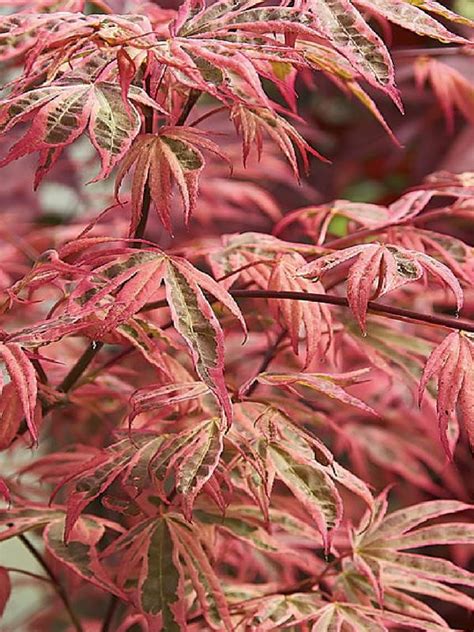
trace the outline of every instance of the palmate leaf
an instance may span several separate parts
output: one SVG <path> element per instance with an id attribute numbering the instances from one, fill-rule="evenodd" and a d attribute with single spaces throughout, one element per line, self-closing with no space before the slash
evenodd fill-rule
<path id="1" fill-rule="evenodd" d="M 310 623 L 312 632 L 333 632 L 341 630 L 349 632 L 387 632 L 386 623 L 393 627 L 414 630 L 422 630 L 440 632 L 447 629 L 444 623 L 434 623 L 421 617 L 419 613 L 413 612 L 411 616 L 356 603 L 339 600 L 328 603 L 317 592 L 305 593 L 295 593 L 288 595 L 272 595 L 249 599 L 245 621 L 250 630 L 256 627 L 263 632 L 279 629 L 307 627 Z"/>
<path id="2" fill-rule="evenodd" d="M 224 336 L 219 322 L 203 291 L 209 293 L 225 306 L 238 321 L 246 333 L 246 326 L 239 308 L 230 294 L 211 277 L 197 269 L 184 258 L 167 255 L 159 250 L 120 249 L 99 254 L 95 260 L 96 264 L 85 280 L 80 281 L 70 295 L 68 301 L 68 313 L 81 314 L 86 318 L 99 311 L 102 323 L 98 330 L 104 332 L 125 324 L 153 297 L 164 280 L 167 300 L 176 330 L 183 337 L 191 352 L 197 372 L 221 405 L 225 417 L 230 425 L 232 415 L 230 399 L 224 382 Z"/>
<path id="3" fill-rule="evenodd" d="M 462 43 L 465 39 L 451 32 L 425 11 L 437 13 L 450 20 L 472 24 L 436 2 L 420 2 L 416 0 L 377 0 L 369 2 L 365 0 L 299 0 L 298 6 L 315 14 L 315 26 L 322 31 L 337 52 L 341 53 L 368 82 L 385 90 L 399 104 L 399 98 L 394 84 L 393 67 L 389 54 L 383 42 L 369 26 L 357 9 L 368 10 L 370 14 L 376 14 L 398 25 L 422 35 L 437 39 L 444 42 L 457 42 Z M 364 99 L 363 95 L 354 93 L 360 98 Z M 365 103 L 373 110 L 370 103 Z"/>
<path id="4" fill-rule="evenodd" d="M 300 331 L 303 330 L 305 353 L 304 367 L 306 368 L 317 355 L 323 356 L 329 349 L 332 343 L 332 319 L 330 309 L 322 304 L 299 301 L 269 300 L 270 307 L 288 330 L 294 353 L 298 356 L 299 350 Z M 299 266 L 304 265 L 304 258 L 296 253 L 292 255 L 284 255 L 278 258 L 272 270 L 268 285 L 268 290 L 287 291 L 320 292 L 324 293 L 324 287 L 319 283 L 314 283 L 296 276 L 296 271 Z"/>
<path id="5" fill-rule="evenodd" d="M 192 528 L 180 520 L 175 520 L 172 524 L 172 530 L 179 553 L 185 563 L 187 572 L 192 583 L 205 618 L 211 629 L 230 631 L 233 630 L 227 602 L 223 593 L 221 583 L 205 550 L 202 536 L 196 528 Z"/>
<path id="6" fill-rule="evenodd" d="M 276 84 L 282 83 L 274 73 L 264 71 L 264 61 L 269 65 L 273 61 L 293 61 L 292 57 L 298 57 L 291 50 L 272 40 L 275 48 L 279 53 L 265 53 L 265 48 L 246 37 L 242 42 L 232 36 L 215 37 L 214 33 L 201 38 L 177 37 L 169 40 L 164 44 L 154 47 L 153 52 L 156 59 L 161 65 L 166 67 L 175 84 L 209 94 L 227 105 L 240 100 L 244 96 L 253 104 L 265 107 L 270 107 L 270 101 L 262 86 L 260 75 L 267 76 Z"/>
<path id="7" fill-rule="evenodd" d="M 248 157 L 252 146 L 255 144 L 259 159 L 263 148 L 263 136 L 264 132 L 274 141 L 288 161 L 296 177 L 299 178 L 299 170 L 297 156 L 295 148 L 299 151 L 305 173 L 309 168 L 308 153 L 317 157 L 321 160 L 326 161 L 323 157 L 306 142 L 292 125 L 285 119 L 267 108 L 250 108 L 244 105 L 237 105 L 232 108 L 231 116 L 237 131 L 242 136 L 244 165 Z"/>
<path id="8" fill-rule="evenodd" d="M 92 258 L 87 262 L 90 272 L 76 284 L 68 299 L 67 310 L 69 314 L 85 317 L 99 312 L 99 308 L 105 312 L 102 318 L 104 322 L 103 331 L 111 330 L 126 322 L 139 311 L 149 301 L 156 295 L 162 283 L 165 270 L 165 256 L 160 250 L 135 250 L 130 248 L 101 253 L 97 259 Z M 113 303 L 109 298 L 114 295 Z"/>
<path id="9" fill-rule="evenodd" d="M 384 89 L 396 102 L 400 103 L 398 94 L 394 82 L 394 74 L 393 65 L 389 54 L 383 42 L 368 25 L 361 15 L 349 0 L 301 0 L 300 5 L 309 10 L 314 16 L 316 25 L 338 52 L 344 55 L 366 80 L 380 88 Z"/>
<path id="10" fill-rule="evenodd" d="M 429 580 L 418 580 L 413 575 L 408 585 L 401 585 L 403 574 L 398 575 L 384 571 L 384 589 L 383 594 L 379 600 L 366 578 L 357 571 L 352 563 L 344 563 L 344 569 L 337 581 L 337 590 L 345 595 L 349 601 L 367 604 L 369 599 L 372 606 L 377 607 L 379 601 L 384 610 L 413 618 L 413 626 L 417 629 L 423 629 L 423 621 L 428 627 L 433 624 L 438 625 L 447 629 L 447 625 L 443 618 L 434 610 L 423 602 L 405 592 L 409 584 L 414 586 L 427 584 L 426 589 L 430 584 Z M 445 587 L 446 596 L 450 596 L 458 605 L 472 607 L 472 601 L 468 596 L 452 588 Z M 410 575 L 405 575 L 407 581 Z"/>
<path id="11" fill-rule="evenodd" d="M 406 590 L 419 595 L 424 595 L 452 603 L 469 610 L 474 611 L 474 599 L 459 590 L 443 584 L 437 581 L 424 578 L 416 577 L 413 573 L 394 568 L 384 568 L 384 586 L 396 588 L 400 591 Z"/>
<path id="12" fill-rule="evenodd" d="M 314 632 L 331 632 L 335 630 L 346 629 L 350 632 L 358 632 L 362 630 L 370 632 L 386 632 L 388 628 L 384 624 L 385 622 L 397 627 L 402 626 L 407 629 L 440 632 L 446 629 L 445 625 L 440 625 L 415 616 L 410 616 L 362 605 L 349 603 L 336 603 L 325 607 L 320 612 L 316 622 L 313 627 Z"/>
<path id="13" fill-rule="evenodd" d="M 461 310 L 463 303 L 463 292 L 459 282 L 449 268 L 440 262 L 426 254 L 391 245 L 383 245 L 371 243 L 352 246 L 322 257 L 304 266 L 299 270 L 298 274 L 307 278 L 317 279 L 322 275 L 340 264 L 357 258 L 350 268 L 348 276 L 347 295 L 350 307 L 356 318 L 361 330 L 365 332 L 367 307 L 370 300 L 384 295 L 389 292 L 397 289 L 408 283 L 416 281 L 422 278 L 425 272 L 435 277 L 438 282 L 450 288 L 456 299 L 457 312 Z"/>
<path id="14" fill-rule="evenodd" d="M 466 332 L 451 332 L 432 353 L 428 359 L 419 385 L 419 396 L 420 400 L 431 378 L 436 376 L 438 381 L 437 408 L 441 439 L 447 454 L 452 458 L 454 447 L 449 440 L 449 423 L 455 415 L 456 408 L 459 408 L 460 418 L 466 429 L 472 447 L 474 447 L 474 343 Z"/>
<path id="15" fill-rule="evenodd" d="M 139 492 L 145 487 L 141 477 L 145 470 L 155 478 L 157 491 L 162 499 L 167 502 L 168 490 L 173 490 L 180 495 L 184 516 L 191 522 L 193 506 L 196 498 L 214 474 L 218 466 L 223 449 L 223 429 L 220 420 L 215 418 L 199 423 L 189 430 L 185 430 L 175 435 L 160 435 L 161 441 L 153 440 L 153 451 L 147 445 L 131 460 L 127 470 L 128 474 L 124 484 L 133 484 Z"/>
<path id="16" fill-rule="evenodd" d="M 307 512 L 316 525 L 322 537 L 325 550 L 329 550 L 330 543 L 329 532 L 340 524 L 342 516 L 342 501 L 333 482 L 323 469 L 315 467 L 293 451 L 286 450 L 275 443 L 269 445 L 268 453 L 270 465 L 274 468 L 276 475 L 291 491 Z"/>
<path id="17" fill-rule="evenodd" d="M 0 103 L 0 124 L 5 132 L 17 124 L 33 117 L 33 121 L 29 130 L 10 150 L 6 157 L 0 162 L 2 166 L 22 156 L 36 151 L 40 152 L 40 163 L 37 175 L 41 178 L 58 157 L 61 150 L 75 140 L 87 129 L 91 140 L 101 160 L 101 170 L 97 178 L 106 178 L 114 166 L 127 152 L 135 136 L 139 133 L 141 122 L 139 112 L 130 100 L 146 101 L 156 109 L 162 111 L 139 87 L 133 87 L 128 94 L 129 101 L 124 103 L 119 85 L 107 82 L 86 83 L 75 80 L 34 89 Z"/>
<path id="18" fill-rule="evenodd" d="M 366 484 L 337 463 L 330 452 L 323 443 L 291 422 L 285 413 L 272 406 L 250 402 L 245 402 L 236 407 L 236 419 L 229 433 L 229 439 L 235 444 L 242 446 L 242 454 L 255 470 L 250 476 L 258 475 L 262 480 L 263 491 L 270 499 L 275 478 L 281 479 L 304 507 L 322 536 L 324 548 L 328 549 L 331 541 L 332 531 L 340 524 L 342 516 L 342 501 L 335 484 L 339 484 L 358 496 L 371 508 L 373 501 L 372 496 Z"/>
<path id="19" fill-rule="evenodd" d="M 197 525 L 186 524 L 179 515 L 169 511 L 166 516 L 143 520 L 115 540 L 103 553 L 104 559 L 119 554 L 122 561 L 117 580 L 120 587 L 129 577 L 138 576 L 138 586 L 123 586 L 125 591 L 135 593 L 141 610 L 149 616 L 161 621 L 162 629 L 171 630 L 186 630 L 186 620 L 185 613 L 188 608 L 188 601 L 184 591 L 184 580 L 189 578 L 207 625 L 213 630 L 232 630 L 228 606 L 220 582 L 206 551 L 205 544 L 206 532 Z"/>
<path id="20" fill-rule="evenodd" d="M 11 59 L 22 54 L 30 48 L 34 46 L 37 41 L 40 29 L 47 29 L 56 23 L 56 18 L 48 14 L 34 14 L 17 14 L 1 16 L 0 23 L 0 60 L 5 61 Z M 74 24 L 80 23 L 84 24 L 85 20 L 85 16 L 70 13 L 68 16 L 68 24 L 69 28 Z"/>
<path id="21" fill-rule="evenodd" d="M 151 199 L 165 228 L 171 233 L 171 195 L 173 182 L 177 187 L 181 196 L 185 217 L 185 223 L 187 224 L 194 209 L 197 200 L 199 179 L 205 161 L 201 150 L 204 149 L 224 158 L 217 145 L 207 138 L 206 134 L 200 130 L 188 127 L 162 127 L 159 134 L 143 134 L 137 137 L 119 169 L 116 181 L 116 195 L 126 174 L 135 165 L 131 191 L 132 217 L 129 234 L 133 234 L 140 220 L 145 188 L 148 184 Z"/>
<path id="22" fill-rule="evenodd" d="M 385 570 L 404 573 L 436 584 L 441 583 L 440 597 L 443 593 L 442 588 L 443 583 L 474 586 L 474 574 L 446 560 L 417 553 L 406 553 L 405 550 L 434 545 L 474 542 L 474 531 L 470 523 L 442 523 L 416 529 L 418 526 L 428 521 L 445 515 L 470 509 L 470 506 L 458 501 L 430 501 L 399 510 L 386 516 L 387 500 L 385 492 L 377 500 L 375 512 L 371 515 L 366 514 L 353 536 L 354 563 L 359 572 L 365 576 L 379 597 L 383 597 L 383 577 Z"/>
<path id="23" fill-rule="evenodd" d="M 414 68 L 415 78 L 419 88 L 429 83 L 437 99 L 445 117 L 447 126 L 449 131 L 454 132 L 455 111 L 459 110 L 468 122 L 474 123 L 474 84 L 458 71 L 447 64 L 431 58 L 421 56 L 416 60 Z"/>
<path id="24" fill-rule="evenodd" d="M 97 14 L 85 15 L 81 12 L 55 11 L 54 16 L 50 14 L 51 6 L 44 12 L 36 5 L 35 10 L 0 17 L 0 59 L 7 59 L 20 55 L 31 47 L 30 58 L 33 52 L 35 58 L 40 58 L 45 51 L 51 50 L 59 53 L 58 67 L 67 60 L 72 42 L 73 49 L 78 40 L 85 47 L 90 39 L 91 33 L 95 33 L 95 39 L 103 45 L 111 45 L 118 44 L 122 41 L 132 37 L 137 44 L 144 45 L 153 41 L 145 36 L 151 32 L 151 22 L 144 16 L 136 14 L 130 15 L 114 15 L 108 10 L 106 14 Z"/>
<path id="25" fill-rule="evenodd" d="M 223 448 L 223 430 L 221 421 L 215 417 L 196 424 L 191 428 L 175 434 L 157 434 L 136 433 L 132 439 L 121 439 L 94 455 L 88 460 L 73 468 L 72 472 L 61 481 L 55 493 L 66 485 L 68 490 L 67 511 L 64 538 L 67 543 L 80 515 L 91 502 L 100 497 L 106 496 L 112 485 L 118 483 L 125 488 L 130 498 L 140 498 L 152 493 L 168 505 L 168 496 L 179 494 L 184 516 L 190 521 L 195 500 L 214 474 L 219 464 Z"/>
<path id="26" fill-rule="evenodd" d="M 64 531 L 64 542 L 68 542 L 82 511 L 94 500 L 104 493 L 124 471 L 126 466 L 136 451 L 136 445 L 127 438 L 113 444 L 74 469 L 57 487 L 52 497 L 65 485 L 71 486 L 68 496 L 67 505 L 67 512 Z"/>
<path id="27" fill-rule="evenodd" d="M 49 523 L 46 527 L 43 535 L 46 548 L 53 558 L 84 580 L 120 598 L 124 598 L 123 592 L 119 590 L 107 573 L 99 558 L 99 551 L 96 546 L 106 532 L 106 526 L 120 533 L 122 528 L 110 521 L 91 516 L 82 516 L 77 522 L 66 544 L 64 540 L 65 524 L 64 518 Z"/>
<path id="28" fill-rule="evenodd" d="M 159 82 L 167 93 L 188 88 L 206 92 L 230 105 L 244 103 L 250 107 L 268 109 L 274 116 L 273 107 L 262 86 L 262 78 L 269 79 L 279 86 L 290 105 L 294 106 L 293 80 L 296 70 L 311 64 L 311 48 L 321 43 L 349 63 L 353 76 L 342 81 L 373 113 L 385 125 L 375 105 L 359 86 L 357 80 L 360 76 L 388 93 L 398 102 L 398 93 L 394 85 L 391 59 L 383 42 L 369 26 L 356 7 L 366 9 L 366 0 L 301 0 L 296 7 L 285 6 L 254 8 L 259 2 L 221 2 L 215 10 L 201 2 L 184 4 L 175 19 L 159 33 L 154 31 L 149 19 L 140 15 L 86 15 L 65 12 L 55 13 L 53 29 L 51 16 L 35 14 L 3 17 L 5 37 L 0 36 L 0 54 L 10 57 L 30 49 L 27 70 L 21 80 L 26 89 L 32 85 L 30 75 L 47 76 L 52 84 L 29 91 L 31 96 L 41 90 L 58 88 L 72 74 L 64 68 L 71 61 L 78 76 L 92 76 L 90 71 L 94 66 L 94 77 L 100 77 L 103 88 L 94 100 L 89 127 L 90 136 L 102 160 L 101 177 L 107 175 L 136 133 L 136 110 L 128 100 L 120 107 L 119 96 L 138 100 L 156 109 L 156 104 L 130 82 L 142 81 L 142 68 L 152 69 L 160 76 Z M 79 100 L 85 105 L 87 95 L 67 96 L 68 119 L 59 112 L 63 100 L 53 97 L 41 110 L 41 119 L 46 119 L 46 113 L 58 120 L 53 136 L 55 143 L 46 142 L 47 121 L 43 120 L 33 124 L 31 132 L 14 149 L 8 160 L 26 153 L 28 142 L 41 152 L 38 178 L 42 177 L 58 157 L 62 147 L 85 130 L 87 113 L 78 113 Z M 430 12 L 441 15 L 449 20 L 469 23 L 435 2 L 406 0 L 378 0 L 370 11 L 422 34 L 445 41 L 464 42 L 462 38 L 451 33 L 431 16 Z M 112 82 L 118 77 L 121 90 L 105 89 L 106 85 L 118 87 Z M 341 80 L 341 71 L 333 68 L 329 72 Z"/>

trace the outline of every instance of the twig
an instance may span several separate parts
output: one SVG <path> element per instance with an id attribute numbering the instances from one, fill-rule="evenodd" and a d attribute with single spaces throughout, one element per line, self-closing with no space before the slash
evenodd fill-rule
<path id="1" fill-rule="evenodd" d="M 39 580 L 43 581 L 50 584 L 52 583 L 50 578 L 44 576 L 33 572 L 18 568 L 14 567 L 3 567 L 6 571 L 20 574 Z"/>
<path id="2" fill-rule="evenodd" d="M 176 122 L 176 126 L 181 126 L 185 123 L 188 116 L 199 98 L 201 94 L 201 90 L 191 89 L 190 94 L 189 92 L 188 98 L 184 105 L 180 115 Z"/>
<path id="3" fill-rule="evenodd" d="M 427 48 L 416 48 L 394 49 L 391 51 L 392 57 L 401 57 L 438 56 L 446 56 L 451 55 L 466 54 L 467 47 L 462 46 L 448 46 L 443 48 L 439 47 Z"/>
<path id="4" fill-rule="evenodd" d="M 73 387 L 100 350 L 103 348 L 104 343 L 99 341 L 92 341 L 78 360 L 75 365 L 74 365 L 58 387 L 59 391 L 66 393 Z"/>
<path id="5" fill-rule="evenodd" d="M 101 632 L 109 632 L 112 623 L 118 606 L 120 602 L 116 595 L 112 595 L 109 602 L 105 615 L 101 628 Z"/>
<path id="6" fill-rule="evenodd" d="M 73 625 L 77 632 L 84 632 L 81 623 L 72 607 L 67 594 L 64 588 L 44 558 L 24 534 L 19 534 L 18 538 L 40 565 L 46 573 L 50 579 L 53 587 L 64 606 L 70 618 Z"/>
<path id="7" fill-rule="evenodd" d="M 278 348 L 285 337 L 287 333 L 287 329 L 283 329 L 278 336 L 275 341 L 266 351 L 262 359 L 262 361 L 256 374 L 256 377 L 261 373 L 265 372 L 274 358 L 278 349 Z M 250 397 L 258 386 L 257 380 L 255 379 L 250 386 L 247 391 L 246 395 Z"/>
<path id="8" fill-rule="evenodd" d="M 474 333 L 474 322 L 437 314 L 425 314 L 415 311 L 369 301 L 367 311 L 396 320 L 406 320 L 449 328 Z M 273 298 L 285 300 L 300 300 L 327 304 L 348 308 L 349 304 L 347 298 L 326 294 L 283 291 L 259 290 L 230 289 L 229 293 L 235 298 L 263 298 L 269 299 Z M 142 308 L 142 312 L 167 306 L 167 300 L 162 300 L 149 303 Z"/>
<path id="9" fill-rule="evenodd" d="M 398 320 L 409 320 L 422 323 L 441 326 L 458 330 L 463 330 L 467 332 L 474 332 L 474 322 L 463 320 L 453 317 L 436 314 L 424 314 L 415 311 L 377 303 L 373 301 L 369 301 L 368 306 L 368 311 L 390 318 Z M 230 294 L 235 298 L 258 298 L 290 300 L 298 300 L 335 305 L 348 308 L 349 304 L 347 298 L 324 294 L 286 291 L 258 290 L 237 290 L 230 290 Z"/>

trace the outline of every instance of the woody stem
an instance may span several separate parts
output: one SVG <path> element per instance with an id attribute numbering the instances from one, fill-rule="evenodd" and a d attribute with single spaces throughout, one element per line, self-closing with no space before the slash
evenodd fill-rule
<path id="1" fill-rule="evenodd" d="M 265 372 L 276 355 L 278 351 L 278 348 L 285 337 L 287 333 L 287 329 L 283 329 L 278 336 L 274 343 L 268 348 L 263 357 L 262 361 L 256 374 L 257 376 L 261 373 Z M 256 379 L 250 386 L 247 391 L 246 395 L 250 397 L 259 385 Z"/>
<path id="2" fill-rule="evenodd" d="M 415 311 L 369 301 L 368 306 L 368 311 L 375 314 L 397 320 L 406 320 L 474 333 L 474 322 L 460 319 L 455 317 L 438 314 L 425 314 Z M 235 298 L 256 298 L 290 300 L 298 300 L 321 303 L 343 307 L 350 307 L 347 298 L 327 294 L 284 291 L 262 290 L 231 289 L 228 293 Z M 167 301 L 163 300 L 148 303 L 139 311 L 147 311 L 167 306 Z"/>
<path id="3" fill-rule="evenodd" d="M 474 333 L 474 322 L 460 319 L 454 317 L 437 314 L 426 314 L 390 305 L 380 304 L 373 301 L 369 301 L 368 306 L 368 311 L 380 315 L 398 320 L 403 320 L 405 319 L 426 324 L 435 325 Z M 324 294 L 286 291 L 258 290 L 230 290 L 230 294 L 235 298 L 261 298 L 287 300 L 298 300 L 329 304 L 344 307 L 349 307 L 349 303 L 347 298 Z"/>
<path id="4" fill-rule="evenodd" d="M 184 125 L 191 111 L 199 98 L 201 94 L 201 90 L 192 89 L 189 94 L 186 102 L 185 103 L 178 119 L 176 122 L 176 126 L 180 126 Z"/>
<path id="5" fill-rule="evenodd" d="M 74 627 L 77 632 L 83 632 L 83 627 L 72 607 L 67 594 L 64 588 L 48 564 L 40 553 L 24 534 L 19 534 L 18 538 L 40 565 L 50 579 L 51 583 L 62 602 L 67 612 Z"/>

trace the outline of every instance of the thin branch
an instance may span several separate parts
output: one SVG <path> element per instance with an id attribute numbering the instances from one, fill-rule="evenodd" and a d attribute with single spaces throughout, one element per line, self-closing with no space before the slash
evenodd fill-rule
<path id="1" fill-rule="evenodd" d="M 28 539 L 24 534 L 19 534 L 18 538 L 40 565 L 46 573 L 50 579 L 53 587 L 64 606 L 69 616 L 74 627 L 77 632 L 84 632 L 82 625 L 72 607 L 67 594 L 64 588 L 53 571 L 40 553 Z"/>
<path id="2" fill-rule="evenodd" d="M 324 244 L 324 248 L 331 249 L 341 249 L 351 245 L 354 241 L 358 241 L 366 238 L 372 236 L 380 234 L 384 232 L 389 228 L 391 228 L 398 224 L 392 224 L 392 225 L 383 227 L 373 228 L 367 228 L 359 230 L 342 237 L 335 239 Z"/>
<path id="3" fill-rule="evenodd" d="M 101 628 L 101 632 L 109 632 L 112 623 L 118 607 L 120 602 L 116 595 L 112 595 L 109 602 L 104 618 Z"/>
<path id="4" fill-rule="evenodd" d="M 176 122 L 176 126 L 181 126 L 185 123 L 187 118 L 197 101 L 201 95 L 201 90 L 191 89 L 190 94 L 189 92 L 188 98 L 184 105 L 180 115 Z"/>
<path id="5" fill-rule="evenodd" d="M 92 341 L 78 360 L 75 365 L 74 365 L 58 387 L 59 391 L 66 393 L 73 387 L 80 378 L 84 372 L 104 345 L 104 343 L 99 341 Z"/>
<path id="6" fill-rule="evenodd" d="M 134 243 L 132 247 L 137 248 L 141 248 L 141 243 L 139 240 L 143 239 L 145 232 L 151 204 L 151 195 L 148 177 L 145 183 L 143 192 L 142 205 L 139 222 L 134 231 L 133 237 L 137 239 L 138 241 Z M 143 128 L 143 133 L 148 134 L 153 133 L 153 111 L 148 107 L 145 112 Z M 149 90 L 149 80 L 147 80 L 147 86 Z"/>
<path id="7" fill-rule="evenodd" d="M 226 110 L 228 109 L 228 106 L 219 106 L 205 113 L 196 119 L 195 119 L 190 123 L 189 124 L 190 128 L 198 125 L 209 117 Z"/>
<path id="8" fill-rule="evenodd" d="M 287 329 L 283 329 L 278 336 L 275 341 L 266 351 L 263 357 L 260 365 L 256 374 L 256 377 L 261 373 L 265 372 L 276 355 L 278 348 L 285 337 L 287 333 Z M 246 396 L 250 397 L 252 395 L 259 384 L 256 378 L 251 384 L 247 390 Z"/>
<path id="9" fill-rule="evenodd" d="M 134 238 L 138 240 L 131 246 L 137 249 L 141 247 L 141 240 L 144 236 L 149 215 L 149 212 L 151 204 L 151 196 L 149 183 L 147 178 L 144 188 L 143 193 L 143 198 L 142 205 L 139 222 L 134 232 Z"/>
<path id="10" fill-rule="evenodd" d="M 38 580 L 40 580 L 49 584 L 53 583 L 52 582 L 48 577 L 44 577 L 44 576 L 27 570 L 14 567 L 10 567 L 6 566 L 8 567 L 4 567 L 5 571 L 21 574 L 32 578 Z"/>
<path id="11" fill-rule="evenodd" d="M 408 320 L 426 324 L 442 326 L 448 328 L 470 332 L 474 332 L 474 322 L 459 319 L 455 317 L 446 316 L 438 314 L 425 314 L 415 311 L 377 303 L 373 301 L 369 301 L 368 306 L 368 311 L 390 318 L 398 320 Z M 292 300 L 298 300 L 335 305 L 348 308 L 349 304 L 347 298 L 324 294 L 286 291 L 256 290 L 237 290 L 230 290 L 230 294 L 235 298 L 258 298 Z"/>
<path id="12" fill-rule="evenodd" d="M 39 381 L 43 384 L 47 384 L 48 382 L 48 378 L 38 358 L 33 358 L 31 361 L 35 369 L 38 376 Z"/>
<path id="13" fill-rule="evenodd" d="M 457 55 L 464 55 L 464 46 L 447 46 L 443 48 L 439 47 L 427 48 L 415 48 L 393 49 L 391 52 L 392 56 L 397 57 L 440 56 Z"/>
<path id="14" fill-rule="evenodd" d="M 375 314 L 398 320 L 406 320 L 474 333 L 474 322 L 439 314 L 425 314 L 415 311 L 377 303 L 369 300 L 368 311 Z M 284 291 L 258 290 L 230 289 L 229 293 L 235 298 L 263 298 L 269 299 L 273 298 L 287 300 L 300 300 L 321 303 L 343 307 L 350 307 L 347 298 L 326 294 Z M 167 300 L 162 300 L 149 303 L 140 310 L 142 312 L 160 308 L 167 306 Z"/>

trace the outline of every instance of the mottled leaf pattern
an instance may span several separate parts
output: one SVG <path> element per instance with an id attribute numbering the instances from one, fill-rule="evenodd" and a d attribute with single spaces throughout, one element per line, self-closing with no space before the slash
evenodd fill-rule
<path id="1" fill-rule="evenodd" d="M 180 555 L 186 564 L 186 568 L 204 613 L 205 618 L 211 629 L 229 631 L 233 629 L 231 622 L 227 603 L 218 578 L 208 558 L 202 543 L 193 531 L 187 526 L 177 521 L 171 527 L 173 536 Z"/>
<path id="2" fill-rule="evenodd" d="M 369 27 L 355 7 L 351 4 L 350 0 L 307 0 L 303 4 L 314 14 L 316 23 L 336 49 L 344 55 L 361 73 L 368 81 L 385 89 L 395 101 L 399 103 L 399 98 L 394 85 L 394 77 L 393 66 L 389 54 L 380 38 Z"/>
<path id="3" fill-rule="evenodd" d="M 1 164 L 6 164 L 28 153 L 66 147 L 71 143 L 87 128 L 91 139 L 101 159 L 102 167 L 98 178 L 106 178 L 115 164 L 123 157 L 140 128 L 140 119 L 135 106 L 129 103 L 128 112 L 123 102 L 119 88 L 113 84 L 106 83 L 86 84 L 55 86 L 33 90 L 19 97 L 15 97 L 3 103 L 0 113 L 0 121 L 6 130 L 34 113 L 33 122 L 27 134 L 13 147 Z"/>
<path id="4" fill-rule="evenodd" d="M 218 285 L 209 277 L 200 273 L 184 262 L 177 259 L 169 261 L 165 281 L 167 296 L 176 329 L 182 335 L 192 352 L 197 372 L 201 378 L 215 395 L 222 407 L 224 415 L 230 424 L 232 417 L 232 411 L 230 399 L 225 384 L 223 371 L 224 367 L 224 354 L 223 333 L 219 323 L 200 286 L 211 292 L 220 300 L 242 321 L 240 311 L 229 295 L 221 290 Z"/>
<path id="5" fill-rule="evenodd" d="M 199 492 L 212 475 L 218 464 L 223 450 L 223 433 L 218 420 L 214 420 L 209 423 L 206 433 L 201 433 L 198 440 L 185 452 L 183 465 L 179 469 L 176 475 L 176 490 L 183 495 L 183 501 L 185 514 L 190 520 L 192 507 L 195 498 Z"/>
<path id="6" fill-rule="evenodd" d="M 386 515 L 387 507 L 386 493 L 377 500 L 379 510 L 375 516 L 366 514 L 354 535 L 354 552 L 363 564 L 358 564 L 359 572 L 365 575 L 378 594 L 383 594 L 383 577 L 385 567 L 390 572 L 410 573 L 418 578 L 432 582 L 432 590 L 439 586 L 438 596 L 442 598 L 443 592 L 443 582 L 474 586 L 474 574 L 446 560 L 417 553 L 406 553 L 405 549 L 419 548 L 428 545 L 459 542 L 474 542 L 474 535 L 468 523 L 450 523 L 415 529 L 421 524 L 433 518 L 469 509 L 469 505 L 454 501 L 433 501 L 420 504 Z"/>
<path id="7" fill-rule="evenodd" d="M 182 202 L 187 225 L 197 200 L 199 178 L 205 162 L 202 150 L 210 151 L 224 158 L 218 146 L 199 130 L 185 127 L 166 127 L 161 129 L 159 134 L 143 134 L 137 137 L 133 146 L 123 162 L 118 173 L 116 184 L 117 193 L 126 174 L 134 164 L 134 171 L 131 194 L 132 210 L 132 219 L 130 227 L 130 235 L 134 232 L 139 222 L 144 197 L 145 186 L 149 187 L 149 194 L 161 220 L 166 229 L 171 232 L 171 199 L 172 185 L 176 183 Z"/>
<path id="8" fill-rule="evenodd" d="M 276 446 L 271 446 L 269 451 L 271 460 L 279 478 L 284 482 L 304 507 L 314 521 L 323 538 L 327 550 L 329 546 L 328 532 L 339 524 L 341 518 L 342 506 L 341 500 L 331 479 L 323 472 L 300 461 L 297 457 Z"/>
<path id="9" fill-rule="evenodd" d="M 297 273 L 304 277 L 316 279 L 340 264 L 357 258 L 350 268 L 348 276 L 347 295 L 350 306 L 362 330 L 366 330 L 366 314 L 369 301 L 379 297 L 408 283 L 418 281 L 426 271 L 435 277 L 437 281 L 451 289 L 455 297 L 458 311 L 463 307 L 463 292 L 459 282 L 450 269 L 440 262 L 425 254 L 390 245 L 364 244 L 347 248 L 322 257 L 302 267 Z"/>
<path id="10" fill-rule="evenodd" d="M 177 558 L 177 554 L 167 521 L 161 518 L 150 535 L 143 573 L 143 579 L 140 586 L 140 599 L 141 607 L 144 612 L 153 616 L 161 615 L 161 620 L 163 628 L 172 632 L 179 632 L 186 625 L 184 615 L 183 604 L 184 606 L 183 571 Z"/>
<path id="11" fill-rule="evenodd" d="M 52 556 L 59 562 L 87 581 L 92 583 L 100 588 L 105 589 L 120 597 L 124 595 L 115 587 L 99 560 L 99 552 L 96 547 L 97 542 L 101 539 L 105 531 L 105 527 L 97 519 L 90 517 L 81 517 L 67 545 L 64 541 L 64 532 L 65 524 L 63 520 L 58 520 L 47 525 L 44 533 L 45 545 Z"/>
<path id="12" fill-rule="evenodd" d="M 433 9 L 437 4 L 440 9 L 446 11 L 443 17 L 454 18 L 455 14 L 447 10 L 437 3 L 431 3 L 415 0 L 408 0 L 408 2 L 400 2 L 397 0 L 365 0 L 354 0 L 354 4 L 358 5 L 362 9 L 371 11 L 406 29 L 413 31 L 418 34 L 433 38 L 445 43 L 450 42 L 456 42 L 463 43 L 465 39 L 451 32 L 433 17 L 423 11 L 423 9 L 430 10 L 430 3 Z"/>
<path id="13" fill-rule="evenodd" d="M 40 564 L 39 574 L 13 566 L 0 566 L 0 612 L 11 616 L 10 581 L 41 582 L 46 596 L 40 613 L 14 613 L 13 627 L 33 629 L 253 632 L 382 632 L 402 629 L 438 632 L 469 627 L 474 575 L 469 569 L 474 533 L 468 512 L 470 453 L 474 444 L 473 250 L 467 237 L 473 216 L 474 173 L 459 173 L 470 160 L 474 104 L 469 65 L 473 22 L 435 0 L 186 0 L 180 3 L 107 3 L 103 0 L 0 0 L 0 60 L 4 62 L 0 115 L 3 221 L 0 233 L 1 359 L 0 450 L 6 450 L 0 481 L 0 542 L 16 538 Z M 48 173 L 52 183 L 31 194 L 28 180 L 34 152 L 39 156 L 34 188 Z M 402 121 L 387 97 L 402 109 L 390 48 L 409 116 Z M 314 145 L 335 159 L 334 169 L 323 165 Z M 444 144 L 442 114 L 455 138 Z M 102 181 L 116 169 L 115 188 Z M 40 456 L 30 451 L 42 439 Z M 360 105 L 371 115 L 359 118 Z"/>

